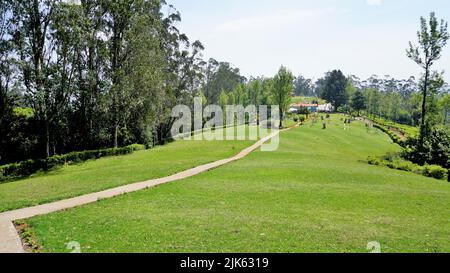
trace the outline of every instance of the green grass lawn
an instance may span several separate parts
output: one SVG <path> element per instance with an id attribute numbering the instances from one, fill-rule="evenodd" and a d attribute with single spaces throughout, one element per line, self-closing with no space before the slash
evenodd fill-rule
<path id="1" fill-rule="evenodd" d="M 107 189 L 127 184 L 163 177 L 204 164 L 235 155 L 246 147 L 251 145 L 254 141 L 178 141 L 150 150 L 136 152 L 130 155 L 104 158 L 90 161 L 76 165 L 69 165 L 48 173 L 41 173 L 29 178 L 0 185 L 0 212 L 41 204 Z"/>
<path id="2" fill-rule="evenodd" d="M 65 244 L 71 241 L 80 242 L 83 252 L 342 252 L 367 252 L 366 247 L 369 241 L 380 241 L 383 252 L 450 252 L 450 184 L 410 173 L 369 165 L 365 161 L 368 155 L 379 155 L 400 149 L 387 136 L 376 130 L 369 131 L 359 122 L 352 123 L 350 130 L 344 130 L 337 116 L 333 116 L 333 122 L 323 131 L 321 122 L 314 126 L 310 124 L 282 133 L 280 149 L 275 152 L 255 152 L 244 159 L 195 177 L 65 211 L 26 220 L 45 252 L 67 252 Z M 215 148 L 209 147 L 209 152 L 214 152 Z M 118 169 L 118 175 L 125 169 Z"/>
<path id="3" fill-rule="evenodd" d="M 300 103 L 313 103 L 311 102 L 315 101 L 319 102 L 319 104 L 325 104 L 326 102 L 325 100 L 315 97 L 314 97 L 296 96 L 291 98 L 291 103 L 295 104 Z"/>

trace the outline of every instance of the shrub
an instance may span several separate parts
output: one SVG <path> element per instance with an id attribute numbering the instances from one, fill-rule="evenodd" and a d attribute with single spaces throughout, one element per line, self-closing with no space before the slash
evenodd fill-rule
<path id="1" fill-rule="evenodd" d="M 301 108 L 297 110 L 297 114 L 303 115 L 307 116 L 311 114 L 311 113 L 309 109 L 305 107 L 301 107 Z"/>
<path id="2" fill-rule="evenodd" d="M 421 166 L 412 162 L 404 160 L 400 158 L 395 154 L 389 154 L 381 158 L 373 157 L 368 157 L 367 162 L 371 165 L 380 166 L 384 166 L 393 169 L 411 172 L 433 178 L 442 180 L 447 178 L 448 173 L 447 169 L 437 165 L 431 165 Z"/>
<path id="3" fill-rule="evenodd" d="M 405 150 L 403 156 L 407 159 L 422 165 L 427 163 L 428 164 L 439 165 L 446 168 L 450 168 L 450 131 L 442 128 L 432 128 L 427 132 L 423 146 L 420 142 L 418 138 L 412 138 L 408 139 L 407 143 L 408 147 Z"/>
<path id="4" fill-rule="evenodd" d="M 373 127 L 379 129 L 385 133 L 391 138 L 394 143 L 398 144 L 403 147 L 406 147 L 406 145 L 405 141 L 401 140 L 401 138 L 397 135 L 384 126 L 378 124 L 374 124 Z"/>
<path id="5" fill-rule="evenodd" d="M 305 122 L 306 120 L 306 116 L 304 115 L 299 115 L 298 118 L 301 123 Z"/>
<path id="6" fill-rule="evenodd" d="M 447 178 L 448 170 L 440 166 L 436 165 L 426 165 L 424 168 L 423 174 L 426 176 L 438 179 L 442 179 Z"/>
<path id="7" fill-rule="evenodd" d="M 368 159 L 368 163 L 371 165 L 381 165 L 381 160 L 377 159 L 379 158 L 373 157 L 370 156 Z"/>
<path id="8" fill-rule="evenodd" d="M 44 159 L 39 159 L 31 160 L 0 166 L 0 181 L 3 181 L 27 176 L 42 170 L 47 171 L 66 164 L 80 163 L 89 160 L 109 156 L 115 156 L 129 154 L 133 153 L 133 152 L 146 149 L 145 145 L 134 144 L 132 145 L 120 148 L 114 148 L 76 152 L 72 152 L 64 155 L 57 155 Z"/>
<path id="9" fill-rule="evenodd" d="M 397 169 L 400 170 L 411 172 L 412 172 L 418 168 L 411 162 L 406 161 L 402 161 L 404 162 L 400 162 L 397 166 Z"/>

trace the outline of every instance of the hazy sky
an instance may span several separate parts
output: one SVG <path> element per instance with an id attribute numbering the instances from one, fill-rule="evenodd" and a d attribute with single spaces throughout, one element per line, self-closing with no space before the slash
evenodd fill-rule
<path id="1" fill-rule="evenodd" d="M 420 69 L 404 54 L 410 40 L 417 41 L 416 34 L 419 27 L 419 18 L 435 11 L 438 17 L 450 22 L 450 1 L 444 0 L 293 0 L 168 0 L 181 12 L 183 21 L 178 27 L 193 40 L 200 40 L 206 47 L 204 54 L 205 58 L 212 57 L 221 61 L 227 61 L 240 68 L 244 76 L 273 76 L 282 64 L 292 70 L 294 74 L 315 78 L 321 77 L 326 71 L 337 68 L 342 69 L 345 74 L 354 74 L 365 79 L 373 74 L 384 75 L 389 74 L 398 78 L 405 78 L 411 75 L 420 76 Z M 436 67 L 440 70 L 446 70 L 446 80 L 450 82 L 450 43 Z"/>

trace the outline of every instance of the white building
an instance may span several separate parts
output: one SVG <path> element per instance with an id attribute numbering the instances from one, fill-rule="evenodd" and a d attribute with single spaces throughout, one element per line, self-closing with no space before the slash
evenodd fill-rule
<path id="1" fill-rule="evenodd" d="M 334 110 L 334 108 L 332 104 L 328 103 L 329 104 L 320 105 L 318 106 L 317 111 L 320 112 L 333 112 Z"/>

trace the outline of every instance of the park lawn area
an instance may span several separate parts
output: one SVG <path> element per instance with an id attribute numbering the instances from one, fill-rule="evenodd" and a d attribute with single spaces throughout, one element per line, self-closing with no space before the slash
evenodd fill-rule
<path id="1" fill-rule="evenodd" d="M 292 97 L 291 102 L 291 103 L 295 104 L 304 103 L 313 103 L 311 102 L 316 101 L 320 103 L 318 104 L 325 104 L 326 102 L 326 101 L 320 98 L 316 97 L 310 97 L 300 96 L 299 96 Z"/>
<path id="2" fill-rule="evenodd" d="M 80 164 L 63 166 L 62 168 L 53 171 L 40 173 L 28 178 L 8 183 L 0 184 L 0 212 L 46 203 L 104 190 L 132 183 L 168 176 L 197 166 L 233 156 L 256 141 L 184 141 L 180 140 L 149 150 L 136 152 L 129 155 L 111 157 L 88 161 Z"/>
<path id="3" fill-rule="evenodd" d="M 411 173 L 370 165 L 365 162 L 369 155 L 375 156 L 400 149 L 387 136 L 375 129 L 368 129 L 360 122 L 353 122 L 349 130 L 344 130 L 340 116 L 334 115 L 326 130 L 322 130 L 322 124 L 309 122 L 303 126 L 281 133 L 280 148 L 275 152 L 256 151 L 245 158 L 209 172 L 183 180 L 68 210 L 25 220 L 44 252 L 67 252 L 66 243 L 73 241 L 80 242 L 82 252 L 147 252 L 151 253 L 172 252 L 180 253 L 195 252 L 367 252 L 367 244 L 373 241 L 380 242 L 382 252 L 450 252 L 450 184 L 444 181 L 436 180 Z"/>

